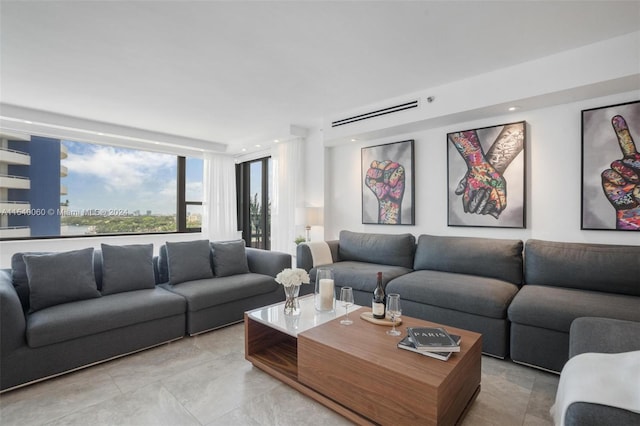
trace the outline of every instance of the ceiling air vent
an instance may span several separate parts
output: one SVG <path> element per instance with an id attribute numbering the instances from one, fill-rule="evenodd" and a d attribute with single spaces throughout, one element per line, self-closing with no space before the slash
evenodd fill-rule
<path id="1" fill-rule="evenodd" d="M 336 127 L 380 116 L 384 115 L 398 112 L 409 109 L 418 108 L 418 100 L 413 101 L 390 107 L 370 112 L 339 120 L 338 120 L 332 122 L 332 127 Z"/>

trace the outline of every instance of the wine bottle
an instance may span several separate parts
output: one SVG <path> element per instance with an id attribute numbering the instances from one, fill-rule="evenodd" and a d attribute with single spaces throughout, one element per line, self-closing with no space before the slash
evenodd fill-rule
<path id="1" fill-rule="evenodd" d="M 377 272 L 377 285 L 375 290 L 373 294 L 372 309 L 373 317 L 377 319 L 385 319 L 385 294 L 383 285 L 382 280 L 382 272 Z"/>

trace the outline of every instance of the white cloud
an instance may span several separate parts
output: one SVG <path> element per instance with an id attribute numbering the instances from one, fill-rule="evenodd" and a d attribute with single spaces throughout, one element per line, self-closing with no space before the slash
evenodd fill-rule
<path id="1" fill-rule="evenodd" d="M 107 191 L 118 190 L 140 187 L 151 182 L 158 184 L 158 177 L 164 175 L 163 184 L 166 180 L 167 172 L 171 170 L 175 173 L 176 160 L 175 156 L 141 151 L 136 151 L 105 146 L 90 145 L 90 148 L 81 153 L 69 152 L 63 163 L 69 169 L 69 173 L 94 176 L 102 180 Z"/>

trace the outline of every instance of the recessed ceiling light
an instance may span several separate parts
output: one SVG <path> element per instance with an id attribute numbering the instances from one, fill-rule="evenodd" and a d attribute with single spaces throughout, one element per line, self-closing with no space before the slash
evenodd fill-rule
<path id="1" fill-rule="evenodd" d="M 260 144 L 256 144 L 256 145 L 254 146 L 258 148 L 262 146 Z"/>
<path id="2" fill-rule="evenodd" d="M 277 143 L 281 142 L 278 140 L 280 139 L 276 139 L 272 142 Z"/>
<path id="3" fill-rule="evenodd" d="M 242 148 L 241 150 L 242 152 L 246 152 L 246 148 Z"/>
<path id="4" fill-rule="evenodd" d="M 352 137 L 351 142 L 355 142 L 359 140 L 355 138 L 353 138 Z"/>
<path id="5" fill-rule="evenodd" d="M 508 109 L 508 111 L 515 111 L 521 108 L 518 106 L 510 106 Z"/>
<path id="6" fill-rule="evenodd" d="M 97 135 L 104 135 L 104 133 L 98 132 Z"/>

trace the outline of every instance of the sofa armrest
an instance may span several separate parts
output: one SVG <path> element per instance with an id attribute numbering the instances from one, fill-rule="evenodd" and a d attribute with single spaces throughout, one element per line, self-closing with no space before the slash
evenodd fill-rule
<path id="1" fill-rule="evenodd" d="M 258 273 L 274 277 L 284 269 L 291 268 L 292 262 L 292 258 L 290 254 L 281 252 L 265 250 L 247 247 L 245 250 L 250 271 L 254 273 Z"/>
<path id="2" fill-rule="evenodd" d="M 11 271 L 3 268 L 0 272 L 0 348 L 2 357 L 16 349 L 25 345 L 26 323 L 25 315 L 20 301 L 12 283 Z"/>
<path id="3" fill-rule="evenodd" d="M 313 267 L 313 259 L 308 245 L 303 243 L 302 243 L 297 246 L 296 253 L 296 264 L 298 268 L 305 269 L 308 273 Z M 332 261 L 335 262 L 339 261 L 339 240 L 330 240 L 325 242 L 329 245 L 330 252 L 331 250 Z"/>
<path id="4" fill-rule="evenodd" d="M 297 245 L 296 252 L 296 267 L 301 268 L 308 272 L 313 268 L 313 262 L 310 249 L 308 245 L 302 243 Z"/>
<path id="5" fill-rule="evenodd" d="M 576 355 L 587 352 L 608 353 L 619 353 L 640 350 L 640 322 L 594 317 L 580 317 L 573 321 L 570 328 L 570 358 Z"/>

